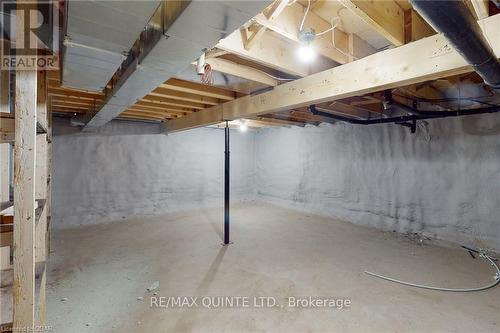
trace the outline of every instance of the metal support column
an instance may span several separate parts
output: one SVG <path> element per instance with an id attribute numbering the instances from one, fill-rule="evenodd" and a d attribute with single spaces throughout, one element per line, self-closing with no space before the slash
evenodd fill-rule
<path id="1" fill-rule="evenodd" d="M 231 244 L 230 239 L 230 178 L 230 142 L 228 121 L 226 121 L 225 132 L 225 161 L 224 192 L 224 241 L 223 245 L 227 245 Z"/>

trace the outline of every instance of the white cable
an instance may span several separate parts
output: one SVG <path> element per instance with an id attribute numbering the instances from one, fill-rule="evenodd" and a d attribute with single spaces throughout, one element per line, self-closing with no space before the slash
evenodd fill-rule
<path id="1" fill-rule="evenodd" d="M 299 28 L 299 30 L 300 32 L 303 28 L 304 23 L 307 15 L 310 8 L 311 1 L 309 0 L 308 1 L 308 5 L 305 12 Z"/>
<path id="2" fill-rule="evenodd" d="M 296 79 L 292 79 L 280 78 L 276 77 L 266 72 L 262 71 L 262 73 L 276 80 L 283 81 L 292 81 Z"/>
<path id="3" fill-rule="evenodd" d="M 454 292 L 471 292 L 480 291 L 492 288 L 496 286 L 496 285 L 500 283 L 500 270 L 496 263 L 489 256 L 484 253 L 480 253 L 480 257 L 485 258 L 491 263 L 491 265 L 495 267 L 496 271 L 494 278 L 495 281 L 488 285 L 482 287 L 474 288 L 449 288 L 437 287 L 422 285 L 417 284 L 403 281 L 391 278 L 367 271 L 365 271 L 366 274 L 386 280 L 408 286 L 426 289 L 439 291 Z"/>
<path id="4" fill-rule="evenodd" d="M 322 32 L 318 33 L 316 33 L 316 36 L 320 36 L 326 33 L 335 29 L 340 21 L 340 17 L 339 16 L 335 16 L 337 17 L 332 18 L 331 23 L 332 27 Z M 334 21 L 335 19 L 339 19 L 338 20 L 335 24 Z"/>
<path id="5" fill-rule="evenodd" d="M 332 32 L 331 37 L 332 44 L 335 49 L 342 54 L 347 57 L 351 57 L 356 60 L 360 59 L 352 54 L 350 54 L 345 52 L 336 46 L 335 41 L 335 36 L 334 32 Z M 340 21 L 341 23 L 341 19 L 339 15 L 337 15 L 337 16 L 333 18 L 331 22 L 332 24 L 332 29 L 333 31 Z M 335 24 L 332 22 L 336 19 L 338 19 L 338 22 Z M 340 10 L 339 11 L 340 13 Z"/>

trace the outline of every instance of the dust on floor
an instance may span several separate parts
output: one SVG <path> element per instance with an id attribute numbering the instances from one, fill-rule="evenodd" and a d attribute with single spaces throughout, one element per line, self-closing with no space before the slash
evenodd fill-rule
<path id="1" fill-rule="evenodd" d="M 49 262 L 48 289 L 48 320 L 57 332 L 71 333 L 92 332 L 375 332 L 492 332 L 500 330 L 500 287 L 479 293 L 447 293 L 405 287 L 371 277 L 362 272 L 368 270 L 413 282 L 453 287 L 478 286 L 491 283 L 493 269 L 480 259 L 473 259 L 464 250 L 425 245 L 397 235 L 260 203 L 235 204 L 231 212 L 231 237 L 235 244 L 221 247 L 222 209 L 208 209 L 173 215 L 142 218 L 131 218 L 113 223 L 53 231 L 53 252 Z M 289 306 L 286 298 L 307 296 L 348 299 L 352 304 L 344 309 L 326 308 L 298 308 Z M 250 307 L 222 308 L 208 308 L 201 303 L 204 296 L 248 296 Z M 165 297 L 188 296 L 199 297 L 195 306 L 178 308 L 151 307 L 151 297 Z M 273 307 L 253 307 L 254 297 L 269 296 L 270 304 L 277 302 Z M 160 288 L 150 293 L 145 289 L 158 280 Z"/>

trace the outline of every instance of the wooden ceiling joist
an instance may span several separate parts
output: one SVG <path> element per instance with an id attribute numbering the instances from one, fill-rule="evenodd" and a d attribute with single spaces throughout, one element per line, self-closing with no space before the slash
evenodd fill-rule
<path id="1" fill-rule="evenodd" d="M 161 87 L 154 89 L 150 94 L 147 95 L 146 99 L 150 98 L 150 96 L 157 96 L 170 99 L 174 99 L 183 101 L 192 102 L 209 105 L 216 105 L 220 104 L 219 99 L 212 97 L 202 96 L 195 94 L 177 91 Z"/>
<path id="2" fill-rule="evenodd" d="M 159 122 L 163 120 L 154 117 L 144 116 L 140 116 L 124 114 L 123 113 L 117 118 L 121 119 L 140 120 L 144 120 L 157 121 Z"/>
<path id="3" fill-rule="evenodd" d="M 188 93 L 225 100 L 225 101 L 232 100 L 236 97 L 234 92 L 229 90 L 208 85 L 174 78 L 171 78 L 159 87 L 161 87 L 176 91 Z"/>
<path id="4" fill-rule="evenodd" d="M 318 53 L 338 63 L 343 64 L 353 60 L 353 58 L 361 58 L 375 52 L 374 48 L 360 38 L 351 36 L 338 29 L 334 30 L 335 38 L 335 46 L 332 42 L 332 36 L 330 32 L 322 35 L 315 38 L 311 44 Z M 298 32 L 301 21 L 304 15 L 304 9 L 300 4 L 296 3 L 285 8 L 282 15 L 273 20 L 268 19 L 265 14 L 260 14 L 255 17 L 256 22 L 260 24 L 295 43 L 299 43 L 298 36 Z M 317 34 L 332 28 L 332 24 L 324 20 L 312 11 L 309 11 L 303 26 L 314 29 Z M 354 44 L 354 49 L 350 50 L 349 45 L 349 38 L 356 39 Z"/>
<path id="5" fill-rule="evenodd" d="M 166 122 L 167 131 L 172 132 L 217 123 L 225 119 L 253 118 L 262 114 L 281 111 L 346 98 L 423 82 L 448 76 L 469 73 L 472 69 L 459 53 L 452 49 L 444 36 L 439 34 L 398 47 L 379 52 L 359 60 L 336 67 L 287 83 L 275 87 L 270 91 L 255 95 L 243 97 L 182 117 Z M 484 34 L 496 55 L 500 58 L 500 36 L 497 31 L 500 24 L 500 15 L 495 15 L 479 22 Z"/>
<path id="6" fill-rule="evenodd" d="M 489 9 L 488 0 L 466 0 L 465 2 L 475 17 L 476 19 L 480 20 L 488 17 L 489 15 Z"/>
<path id="7" fill-rule="evenodd" d="M 70 109 L 63 107 L 56 106 L 52 106 L 52 110 L 53 112 L 62 113 L 85 113 L 89 111 L 88 109 Z"/>
<path id="8" fill-rule="evenodd" d="M 219 58 L 210 58 L 205 61 L 211 66 L 212 70 L 219 71 L 219 72 L 239 77 L 256 82 L 258 82 L 270 86 L 274 86 L 278 85 L 278 80 L 275 79 L 268 75 L 264 72 L 254 68 L 247 66 L 238 64 L 231 61 Z"/>
<path id="9" fill-rule="evenodd" d="M 68 97 L 56 94 L 50 96 L 52 100 L 65 101 L 63 102 L 73 103 L 86 104 L 86 105 L 103 103 L 102 102 L 101 100 L 89 99 L 85 99 L 74 97 Z"/>
<path id="10" fill-rule="evenodd" d="M 136 111 L 132 109 L 129 109 L 124 112 L 120 115 L 125 115 L 141 116 L 148 117 L 152 118 L 159 119 L 175 118 L 176 117 L 168 114 L 159 114 L 150 112 L 140 111 Z"/>
<path id="11" fill-rule="evenodd" d="M 154 104 L 158 106 L 166 106 L 183 107 L 187 108 L 200 110 L 206 108 L 205 104 L 174 99 L 162 97 L 155 95 L 148 95 L 141 99 L 140 101 Z"/>
<path id="12" fill-rule="evenodd" d="M 152 104 L 151 103 L 140 101 L 133 105 L 133 107 L 140 109 L 142 109 L 152 111 L 168 111 L 183 114 L 194 112 L 195 110 L 187 108 L 176 107 L 172 106 L 152 106 L 148 104 Z"/>
<path id="13" fill-rule="evenodd" d="M 161 116 L 170 115 L 181 116 L 187 114 L 185 113 L 174 111 L 165 111 L 167 110 L 161 111 L 153 110 L 149 110 L 142 108 L 134 106 L 131 106 L 131 107 L 127 109 L 127 111 L 130 110 L 130 111 L 147 113 L 156 115 Z"/>
<path id="14" fill-rule="evenodd" d="M 283 119 L 275 118 L 275 115 L 271 114 L 269 115 L 265 115 L 257 117 L 257 119 L 268 122 L 290 126 L 296 126 L 303 127 L 306 125 L 302 122 L 298 121 L 287 120 Z"/>
<path id="15" fill-rule="evenodd" d="M 339 0 L 343 5 L 354 13 L 395 46 L 399 46 L 405 44 L 404 23 L 404 10 L 394 1 L 389 0 L 379 1 L 351 0 Z"/>
<path id="16" fill-rule="evenodd" d="M 239 31 L 235 31 L 218 43 L 217 48 L 224 50 L 249 60 L 257 62 L 269 67 L 283 72 L 289 74 L 299 76 L 307 76 L 309 73 L 309 66 L 298 59 L 297 54 L 297 48 L 283 40 L 274 36 L 267 32 L 262 35 L 256 45 L 248 50 L 244 48 L 243 42 Z"/>

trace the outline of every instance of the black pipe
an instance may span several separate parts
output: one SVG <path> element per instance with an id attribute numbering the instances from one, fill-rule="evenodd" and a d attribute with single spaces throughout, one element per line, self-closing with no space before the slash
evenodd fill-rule
<path id="1" fill-rule="evenodd" d="M 382 118 L 366 119 L 357 119 L 334 114 L 317 110 L 316 105 L 311 105 L 309 108 L 312 114 L 341 121 L 349 122 L 349 123 L 365 125 L 388 123 L 405 123 L 420 120 L 432 119 L 461 116 L 500 112 L 500 106 L 482 108 L 448 111 L 414 110 L 408 106 L 404 106 L 413 110 L 414 114 L 402 116 Z M 394 104 L 398 106 L 398 103 Z"/>
<path id="2" fill-rule="evenodd" d="M 230 192 L 229 194 L 230 189 L 229 184 L 230 186 L 230 156 L 229 143 L 230 145 L 229 138 L 229 130 L 228 121 L 226 121 L 225 134 L 225 167 L 224 169 L 225 173 L 224 180 L 224 245 L 229 245 L 230 243 L 230 199 Z"/>
<path id="3" fill-rule="evenodd" d="M 465 3 L 461 1 L 412 0 L 410 0 L 415 10 L 437 31 L 443 34 L 453 46 L 483 79 L 485 83 L 496 89 L 500 89 L 500 62 L 483 34 L 479 25 L 472 14 L 468 9 Z"/>

